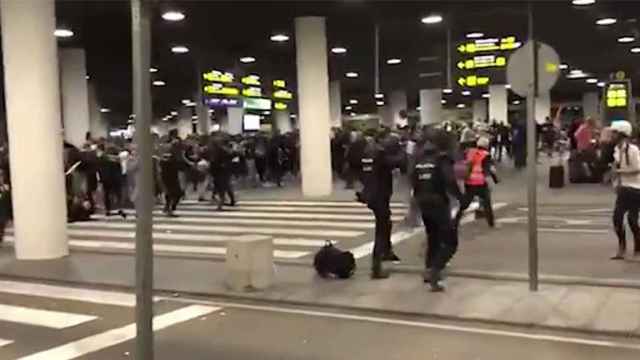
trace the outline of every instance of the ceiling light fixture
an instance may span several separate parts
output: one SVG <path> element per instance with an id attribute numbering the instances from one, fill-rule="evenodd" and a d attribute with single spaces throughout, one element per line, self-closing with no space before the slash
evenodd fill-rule
<path id="1" fill-rule="evenodd" d="M 519 105 L 521 102 L 518 100 L 514 100 L 516 101 L 513 101 L 514 106 L 515 105 Z"/>
<path id="2" fill-rule="evenodd" d="M 633 53 L 640 53 L 640 47 L 635 47 L 629 50 L 632 52 Z"/>
<path id="3" fill-rule="evenodd" d="M 90 80 L 90 76 L 88 75 L 86 75 L 85 78 L 86 80 Z"/>
<path id="4" fill-rule="evenodd" d="M 471 92 L 467 90 L 463 91 L 460 93 L 464 96 L 470 96 L 471 94 Z"/>
<path id="5" fill-rule="evenodd" d="M 289 40 L 290 39 L 288 35 L 284 34 L 275 34 L 270 37 L 270 40 L 276 42 L 285 42 Z"/>
<path id="6" fill-rule="evenodd" d="M 349 100 L 349 104 L 354 105 L 358 104 L 358 100 L 354 99 L 350 99 L 352 100 Z"/>
<path id="7" fill-rule="evenodd" d="M 618 38 L 617 42 L 618 41 L 620 43 L 630 43 L 635 41 L 635 37 L 631 36 L 625 36 Z"/>
<path id="8" fill-rule="evenodd" d="M 348 78 L 358 78 L 359 74 L 356 72 L 348 72 L 344 75 Z"/>
<path id="9" fill-rule="evenodd" d="M 192 120 L 197 120 L 198 119 L 197 115 L 193 115 L 192 118 Z"/>
<path id="10" fill-rule="evenodd" d="M 112 111 L 108 108 L 101 108 L 100 111 L 102 113 L 108 113 Z"/>
<path id="11" fill-rule="evenodd" d="M 430 15 L 422 18 L 421 21 L 422 23 L 427 24 L 435 24 L 440 23 L 443 21 L 443 17 L 441 15 L 437 15 L 433 14 L 435 15 Z"/>
<path id="12" fill-rule="evenodd" d="M 376 104 L 378 106 L 383 106 L 386 104 L 382 101 L 377 101 Z"/>
<path id="13" fill-rule="evenodd" d="M 150 73 L 155 73 L 159 71 L 157 68 L 151 67 L 149 70 Z"/>
<path id="14" fill-rule="evenodd" d="M 598 19 L 596 22 L 597 25 L 605 26 L 610 25 L 617 23 L 617 19 L 613 18 L 601 18 L 603 19 Z"/>
<path id="15" fill-rule="evenodd" d="M 384 98 L 384 94 L 380 93 L 378 93 L 373 96 L 377 99 L 381 99 Z"/>
<path id="16" fill-rule="evenodd" d="M 186 105 L 192 102 L 190 101 L 192 100 L 186 99 L 184 99 L 180 102 L 182 102 L 182 104 Z"/>
<path id="17" fill-rule="evenodd" d="M 475 39 L 484 37 L 484 33 L 478 32 L 467 33 L 466 37 L 471 39 Z"/>
<path id="18" fill-rule="evenodd" d="M 185 46 L 175 46 L 171 48 L 171 50 L 173 53 L 180 54 L 188 53 L 189 51 L 189 49 Z"/>
<path id="19" fill-rule="evenodd" d="M 443 99 L 441 100 L 441 104 L 443 104 L 443 105 L 447 103 L 447 100 Z"/>
<path id="20" fill-rule="evenodd" d="M 390 59 L 389 59 L 385 62 L 389 65 L 396 65 L 402 63 L 402 60 L 398 58 L 392 58 Z"/>
<path id="21" fill-rule="evenodd" d="M 569 65 L 568 67 L 568 64 L 563 63 L 559 65 L 559 69 L 563 70 L 568 69 Z"/>
<path id="22" fill-rule="evenodd" d="M 68 29 L 60 28 L 61 29 L 57 29 L 54 31 L 54 35 L 55 37 L 64 38 L 68 38 L 74 36 L 74 32 L 72 30 Z"/>
<path id="23" fill-rule="evenodd" d="M 247 56 L 245 57 L 240 58 L 240 62 L 243 63 L 252 63 L 256 61 L 255 57 Z"/>
<path id="24" fill-rule="evenodd" d="M 486 98 L 490 98 L 490 94 L 489 93 L 485 93 L 481 95 L 483 96 L 481 97 Z"/>
<path id="25" fill-rule="evenodd" d="M 595 0 L 572 0 L 572 4 L 575 5 L 580 6 L 591 5 L 595 3 L 597 1 Z"/>
<path id="26" fill-rule="evenodd" d="M 162 17 L 163 19 L 169 21 L 175 22 L 184 20 L 186 16 L 181 12 L 177 11 L 168 11 L 164 13 L 163 12 Z"/>
<path id="27" fill-rule="evenodd" d="M 343 54 L 347 52 L 347 49 L 343 47 L 335 47 L 331 49 L 331 52 L 335 54 Z"/>
<path id="28" fill-rule="evenodd" d="M 155 86 L 164 86 L 167 84 L 164 81 L 160 80 L 156 80 L 151 83 Z"/>
<path id="29" fill-rule="evenodd" d="M 353 107 L 351 106 L 347 106 L 346 105 L 345 110 L 349 111 L 353 109 Z"/>
<path id="30" fill-rule="evenodd" d="M 588 78 L 590 79 L 586 79 L 586 83 L 593 84 L 594 84 L 598 83 L 598 79 L 594 78 Z"/>
<path id="31" fill-rule="evenodd" d="M 453 90 L 449 88 L 444 89 L 442 91 L 444 92 L 442 93 L 449 94 L 453 93 Z"/>
<path id="32" fill-rule="evenodd" d="M 465 104 L 461 104 L 463 103 L 459 104 L 458 103 L 457 108 L 461 108 L 459 109 L 465 108 Z"/>

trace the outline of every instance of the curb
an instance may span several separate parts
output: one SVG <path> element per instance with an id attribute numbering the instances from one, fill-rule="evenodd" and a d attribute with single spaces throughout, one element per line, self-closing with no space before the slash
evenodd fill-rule
<path id="1" fill-rule="evenodd" d="M 558 331 L 568 331 L 593 336 L 623 337 L 629 339 L 640 339 L 640 333 L 610 330 L 600 330 L 566 326 L 555 326 L 532 323 L 522 323 L 504 320 L 438 314 L 432 313 L 423 313 L 408 311 L 393 310 L 363 306 L 344 305 L 329 303 L 262 298 L 259 292 L 238 293 L 214 292 L 207 293 L 195 291 L 178 291 L 174 289 L 154 289 L 154 297 L 162 296 L 169 301 L 173 298 L 200 300 L 205 299 L 214 302 L 218 299 L 222 301 L 236 301 L 251 304 L 264 304 L 276 306 L 288 305 L 289 306 L 319 308 L 351 312 L 365 312 L 382 316 L 391 317 L 395 316 L 420 318 L 424 320 L 429 319 L 470 323 L 474 323 L 492 326 L 504 326 L 522 328 L 533 330 Z M 78 287 L 90 285 L 91 288 L 103 290 L 120 291 L 131 293 L 135 292 L 135 287 L 126 285 L 119 285 L 100 283 L 88 284 L 82 281 L 58 280 L 27 276 L 0 274 L 0 278 L 8 280 L 17 280 L 36 282 L 42 282 L 53 285 L 63 285 Z"/>

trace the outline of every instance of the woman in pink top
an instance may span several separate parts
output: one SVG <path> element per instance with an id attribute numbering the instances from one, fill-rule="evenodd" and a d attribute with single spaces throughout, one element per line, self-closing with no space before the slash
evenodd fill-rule
<path id="1" fill-rule="evenodd" d="M 594 119 L 589 117 L 585 121 L 578 129 L 574 135 L 576 142 L 578 151 L 592 150 L 595 145 L 594 141 L 596 133 L 596 123 Z"/>

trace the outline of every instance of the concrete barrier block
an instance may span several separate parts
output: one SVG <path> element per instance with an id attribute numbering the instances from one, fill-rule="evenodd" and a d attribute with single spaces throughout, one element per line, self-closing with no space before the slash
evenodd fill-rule
<path id="1" fill-rule="evenodd" d="M 226 263 L 226 283 L 232 290 L 239 291 L 264 290 L 270 287 L 274 281 L 273 240 L 270 236 L 246 235 L 235 238 L 227 242 Z"/>

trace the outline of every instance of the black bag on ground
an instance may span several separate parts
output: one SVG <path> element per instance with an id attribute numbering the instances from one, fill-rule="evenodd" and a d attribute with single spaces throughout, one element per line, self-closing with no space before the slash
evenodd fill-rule
<path id="1" fill-rule="evenodd" d="M 586 163 L 579 158 L 570 158 L 568 163 L 569 171 L 569 179 L 571 183 L 583 183 L 587 182 L 589 178 L 588 167 Z"/>
<path id="2" fill-rule="evenodd" d="M 560 165 L 555 165 L 557 166 L 552 166 L 550 167 L 549 176 L 549 187 L 552 188 L 563 188 L 565 184 L 564 181 L 565 175 L 564 170 L 564 166 Z"/>
<path id="3" fill-rule="evenodd" d="M 314 258 L 314 266 L 317 272 L 321 277 L 325 278 L 332 276 L 342 279 L 346 279 L 351 277 L 355 273 L 356 265 L 355 259 L 352 253 L 348 251 L 343 251 L 335 247 L 331 242 L 327 242 L 327 244 L 320 249 Z"/>

